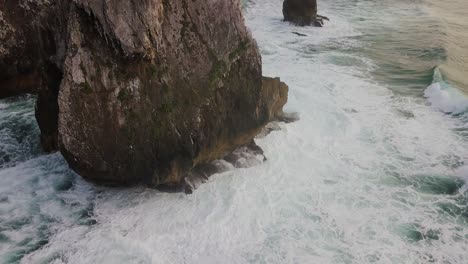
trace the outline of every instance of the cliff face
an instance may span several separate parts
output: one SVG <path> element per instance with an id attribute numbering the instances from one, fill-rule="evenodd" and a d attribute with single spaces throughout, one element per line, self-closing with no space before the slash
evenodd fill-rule
<path id="1" fill-rule="evenodd" d="M 61 26 L 62 22 L 57 14 L 58 4 L 53 1 L 9 0 L 0 0 L 0 98 L 27 93 L 38 94 L 36 117 L 42 132 L 41 139 L 43 147 L 47 152 L 57 149 L 57 119 L 58 111 L 57 94 L 61 79 L 61 63 L 65 50 L 65 41 L 62 36 L 65 28 Z"/>
<path id="2" fill-rule="evenodd" d="M 184 175 L 194 167 L 222 156 L 239 146 L 248 144 L 265 124 L 279 115 L 287 99 L 287 87 L 277 79 L 264 79 L 262 86 L 261 59 L 257 46 L 244 25 L 239 1 L 139 0 L 53 0 L 45 1 L 7 0 L 0 3 L 0 97 L 24 93 L 38 93 L 36 116 L 41 129 L 43 146 L 47 150 L 59 149 L 74 170 L 86 178 L 104 183 L 127 184 L 142 182 L 152 185 L 177 184 L 183 181 Z"/>

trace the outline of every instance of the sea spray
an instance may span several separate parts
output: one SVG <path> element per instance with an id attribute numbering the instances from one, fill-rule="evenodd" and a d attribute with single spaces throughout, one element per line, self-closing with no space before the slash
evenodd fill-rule
<path id="1" fill-rule="evenodd" d="M 300 113 L 301 119 L 288 125 L 280 124 L 268 137 L 257 139 L 269 160 L 254 167 L 231 170 L 215 175 L 191 195 L 162 193 L 141 187 L 126 189 L 99 189 L 68 174 L 65 168 L 57 170 L 40 163 L 62 164 L 56 155 L 47 156 L 4 170 L 2 175 L 19 186 L 9 191 L 7 201 L 20 201 L 28 207 L 36 197 L 24 196 L 21 190 L 36 191 L 55 198 L 48 202 L 41 200 L 41 204 L 60 204 L 56 207 L 42 206 L 34 214 L 51 215 L 60 220 L 47 225 L 53 232 L 46 232 L 47 243 L 23 254 L 22 263 L 316 263 L 468 263 L 467 193 L 462 181 L 468 158 L 468 147 L 465 138 L 454 132 L 461 120 L 427 105 L 423 92 L 432 81 L 433 68 L 444 56 L 437 40 L 408 41 L 421 38 L 420 33 L 438 32 L 439 28 L 423 10 L 420 2 L 396 1 L 324 1 L 319 3 L 322 11 L 330 15 L 331 21 L 326 27 L 300 29 L 309 37 L 300 37 L 290 33 L 298 29 L 282 21 L 281 1 L 258 0 L 250 2 L 246 9 L 246 20 L 262 51 L 264 74 L 282 77 L 291 87 L 287 111 Z M 89 225 L 81 225 L 75 216 L 75 208 L 86 211 L 84 219 L 94 221 Z M 21 249 L 17 243 L 7 243 L 0 246 L 11 251 Z M 74 199 L 58 202 L 63 195 L 68 195 Z M 36 229 L 17 234 L 36 235 Z M 371 37 L 380 42 L 370 42 Z"/>
<path id="2" fill-rule="evenodd" d="M 456 115 L 464 113 L 468 110 L 468 97 L 460 90 L 455 87 L 446 80 L 445 81 L 439 69 L 435 69 L 434 76 L 434 80 L 432 84 L 425 90 L 424 94 L 428 101 L 433 106 L 445 113 L 450 114 Z"/>

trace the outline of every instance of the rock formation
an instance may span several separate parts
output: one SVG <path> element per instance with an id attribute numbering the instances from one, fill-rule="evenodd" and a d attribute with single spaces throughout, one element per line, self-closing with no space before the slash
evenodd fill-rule
<path id="1" fill-rule="evenodd" d="M 283 5 L 283 9 L 284 21 L 288 21 L 300 26 L 305 26 L 312 25 L 320 27 L 323 26 L 323 20 L 328 20 L 328 18 L 317 14 L 317 0 L 284 0 Z"/>
<path id="2" fill-rule="evenodd" d="M 60 150 L 73 169 L 87 179 L 107 184 L 121 184 L 145 183 L 152 186 L 181 184 L 187 173 L 197 166 L 222 157 L 239 146 L 248 144 L 267 122 L 280 116 L 287 99 L 287 87 L 277 79 L 262 78 L 260 53 L 244 24 L 239 0 L 211 1 L 165 0 L 0 0 L 0 98 L 25 93 L 38 94 L 36 115 L 41 131 L 41 140 L 45 151 Z"/>

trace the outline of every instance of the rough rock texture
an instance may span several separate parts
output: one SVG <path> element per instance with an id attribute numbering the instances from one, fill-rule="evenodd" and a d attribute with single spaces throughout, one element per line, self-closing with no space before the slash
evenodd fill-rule
<path id="1" fill-rule="evenodd" d="M 278 117 L 287 99 L 287 87 L 277 79 L 261 78 L 261 58 L 256 44 L 245 27 L 238 0 L 213 1 L 162 0 L 0 0 L 0 98 L 23 93 L 38 93 L 36 115 L 42 134 L 42 144 L 47 151 L 59 149 L 74 170 L 88 179 L 108 184 L 130 184 L 140 182 L 155 186 L 163 184 L 180 184 L 192 168 L 223 156 L 239 146 L 248 144 L 267 122 Z"/>
<path id="2" fill-rule="evenodd" d="M 321 16 L 317 14 L 317 0 L 284 0 L 283 5 L 283 10 L 284 20 L 288 21 L 300 26 L 306 26 L 310 25 L 319 26 L 319 27 L 323 26 L 323 19 L 328 20 L 328 18 Z"/>
<path id="3" fill-rule="evenodd" d="M 17 0 L 0 0 L 0 98 L 27 93 L 34 93 L 38 95 L 37 108 L 36 114 L 42 133 L 41 140 L 46 151 L 57 149 L 57 137 L 58 105 L 56 99 L 61 78 L 60 62 L 57 50 L 57 40 L 62 34 L 63 27 L 56 27 L 58 21 L 51 1 Z M 64 45 L 63 40 L 59 44 Z"/>

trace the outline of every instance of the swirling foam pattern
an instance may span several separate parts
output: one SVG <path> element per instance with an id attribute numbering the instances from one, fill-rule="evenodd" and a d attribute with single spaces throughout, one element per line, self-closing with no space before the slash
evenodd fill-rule
<path id="1" fill-rule="evenodd" d="M 281 0 L 251 0 L 245 6 L 246 20 L 263 53 L 264 75 L 279 76 L 291 86 L 287 111 L 300 113 L 300 121 L 285 125 L 258 141 L 269 160 L 255 167 L 231 170 L 214 176 L 191 195 L 162 193 L 140 187 L 120 190 L 94 187 L 70 172 L 60 155 L 25 154 L 0 170 L 0 252 L 2 262 L 43 263 L 452 263 L 468 264 L 468 193 L 466 187 L 468 152 L 466 121 L 459 116 L 443 112 L 424 97 L 424 91 L 433 81 L 434 68 L 446 59 L 446 49 L 437 32 L 444 32 L 438 20 L 427 11 L 423 1 L 320 1 L 320 13 L 331 18 L 324 28 L 297 28 L 281 21 Z M 20 144 L 2 139 L 2 143 L 10 144 L 8 152 L 24 149 Z M 1 115 L 9 114 L 12 102 L 1 103 Z M 292 31 L 303 33 L 306 37 L 296 36 Z M 26 107 L 28 113 L 32 116 L 32 107 Z"/>

